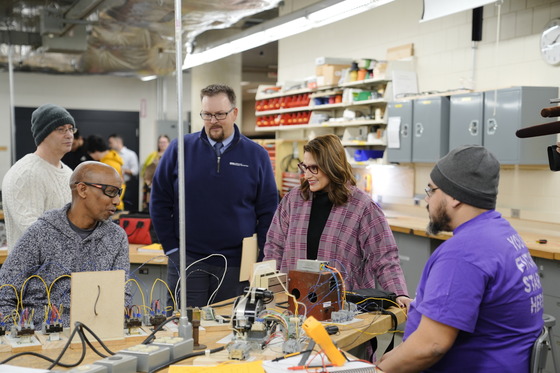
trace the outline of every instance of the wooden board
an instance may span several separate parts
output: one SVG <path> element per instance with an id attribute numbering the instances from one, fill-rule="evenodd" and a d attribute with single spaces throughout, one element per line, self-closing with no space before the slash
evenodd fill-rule
<path id="1" fill-rule="evenodd" d="M 81 322 L 89 327 L 102 341 L 113 340 L 124 340 L 124 288 L 125 272 L 121 270 L 114 271 L 77 272 L 71 274 L 71 296 L 70 323 L 72 330 L 77 321 Z"/>
<path id="2" fill-rule="evenodd" d="M 408 44 L 403 45 L 390 48 L 387 49 L 387 60 L 391 61 L 392 60 L 397 60 L 405 58 L 412 57 L 414 54 L 413 42 Z"/>
<path id="3" fill-rule="evenodd" d="M 247 237 L 243 238 L 242 247 L 242 256 L 241 260 L 240 269 L 239 281 L 250 281 L 253 266 L 256 261 L 258 252 L 257 235 L 255 234 L 251 237 Z"/>

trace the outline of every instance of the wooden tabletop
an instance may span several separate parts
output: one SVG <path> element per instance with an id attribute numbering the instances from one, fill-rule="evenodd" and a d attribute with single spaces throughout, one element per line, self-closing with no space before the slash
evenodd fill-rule
<path id="1" fill-rule="evenodd" d="M 525 232 L 519 229 L 518 232 L 526 244 L 532 256 L 552 260 L 560 260 L 560 236 L 554 236 L 548 233 L 543 233 Z M 437 235 L 430 235 L 425 231 L 429 221 L 428 217 L 424 218 L 388 213 L 387 219 L 392 231 L 437 239 L 442 240 L 446 240 L 452 237 L 452 232 L 443 232 Z M 539 240 L 546 240 L 546 243 L 539 243 Z"/>
<path id="2" fill-rule="evenodd" d="M 145 263 L 152 264 L 167 265 L 167 257 L 163 252 L 163 250 L 160 251 L 156 250 L 150 250 L 150 252 L 143 252 L 138 250 L 143 248 L 147 245 L 129 244 L 129 257 L 130 263 L 137 264 L 141 264 Z"/>
<path id="3" fill-rule="evenodd" d="M 360 321 L 345 325 L 340 325 L 340 334 L 332 337 L 338 347 L 344 350 L 350 349 L 378 335 L 383 334 L 393 327 L 390 316 L 377 313 L 370 313 L 356 316 Z M 223 328 L 209 328 L 200 332 L 199 342 L 206 345 L 209 350 L 224 345 L 217 342 L 232 332 L 225 324 Z M 46 369 L 50 363 L 38 358 L 30 356 L 25 356 L 11 361 L 7 364 L 40 369 Z M 79 346 L 70 348 L 64 355 L 62 362 L 68 364 L 78 362 L 83 350 Z M 114 342 L 108 346 L 114 353 L 140 343 L 136 336 L 134 341 Z M 86 347 L 85 357 L 81 365 L 89 364 L 102 359 L 90 349 Z M 230 303 L 226 301 L 216 304 L 216 314 L 231 314 L 232 304 L 220 308 L 219 304 Z M 54 359 L 60 352 L 61 348 L 35 351 Z M 388 310 L 394 312 L 397 317 L 399 324 L 405 321 L 406 315 L 402 309 L 394 307 Z M 14 354 L 10 352 L 0 352 L 0 361 L 5 359 Z M 176 364 L 191 365 L 196 358 L 191 358 Z M 56 367 L 57 370 L 69 370 L 61 367 Z M 216 357 L 216 364 L 220 362 L 220 358 Z M 285 299 L 285 295 L 281 295 L 279 299 Z M 227 354 L 222 353 L 216 355 L 227 356 Z M 168 372 L 167 368 L 160 372 Z M 202 360 L 197 360 L 197 365 Z M 170 332 L 160 332 L 165 334 Z"/>

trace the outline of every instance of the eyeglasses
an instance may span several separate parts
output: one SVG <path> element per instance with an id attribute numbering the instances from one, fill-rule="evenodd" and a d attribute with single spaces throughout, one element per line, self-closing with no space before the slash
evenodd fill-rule
<path id="1" fill-rule="evenodd" d="M 307 171 L 311 172 L 310 173 L 315 175 L 318 174 L 319 168 L 319 166 L 317 165 L 306 165 L 302 162 L 300 162 L 299 164 L 298 162 L 298 167 L 302 173 L 305 173 Z"/>
<path id="2" fill-rule="evenodd" d="M 212 113 L 205 112 L 201 112 L 200 115 L 203 120 L 207 121 L 211 121 L 213 117 L 217 120 L 217 121 L 226 119 L 227 115 L 232 112 L 235 108 L 236 107 L 232 107 L 228 112 L 220 112 L 212 114 Z"/>
<path id="3" fill-rule="evenodd" d="M 66 132 L 71 132 L 69 133 L 74 134 L 79 130 L 75 127 L 68 127 L 60 126 L 55 129 L 58 133 L 62 135 L 66 134 Z"/>
<path id="4" fill-rule="evenodd" d="M 107 196 L 111 198 L 118 197 L 116 196 L 121 196 L 123 189 L 115 186 L 111 185 L 96 183 L 91 183 L 83 181 L 79 181 L 74 183 L 77 184 L 82 183 L 88 186 L 94 187 L 102 190 L 103 193 Z"/>
<path id="5" fill-rule="evenodd" d="M 425 188 L 425 191 L 428 197 L 431 198 L 435 191 L 441 188 L 433 188 L 429 186 Z"/>

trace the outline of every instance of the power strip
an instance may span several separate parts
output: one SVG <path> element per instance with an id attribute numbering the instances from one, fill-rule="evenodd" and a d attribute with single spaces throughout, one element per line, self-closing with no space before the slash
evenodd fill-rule
<path id="1" fill-rule="evenodd" d="M 99 365 L 103 366 L 107 368 L 107 373 L 137 373 L 137 357 L 128 355 L 117 354 L 92 363 L 95 365 Z"/>
<path id="2" fill-rule="evenodd" d="M 77 367 L 74 368 L 67 372 L 68 373 L 107 373 L 107 367 L 100 365 L 95 365 L 91 364 L 89 365 L 85 365 Z"/>
<path id="3" fill-rule="evenodd" d="M 140 344 L 135 346 L 132 346 L 124 350 L 119 351 L 119 354 L 134 356 L 137 358 L 137 363 L 136 370 L 139 372 L 149 372 L 155 368 L 170 362 L 170 349 L 167 347 L 150 344 L 146 345 L 144 344 Z"/>
<path id="4" fill-rule="evenodd" d="M 193 346 L 194 342 L 192 338 L 187 340 L 181 337 L 163 337 L 161 338 L 157 338 L 153 341 L 153 345 L 166 347 L 170 349 L 170 361 L 178 359 L 183 357 L 193 352 Z"/>

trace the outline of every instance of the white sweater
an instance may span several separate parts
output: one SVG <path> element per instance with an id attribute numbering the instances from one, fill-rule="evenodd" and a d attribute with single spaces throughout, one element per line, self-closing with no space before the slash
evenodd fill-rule
<path id="1" fill-rule="evenodd" d="M 55 167 L 36 154 L 32 153 L 26 155 L 14 164 L 5 175 L 2 184 L 3 211 L 5 216 L 8 250 L 11 250 L 27 228 L 39 218 L 45 211 L 62 207 L 71 201 L 71 191 L 69 183 L 72 170 L 67 166 L 63 164 L 62 168 Z"/>

